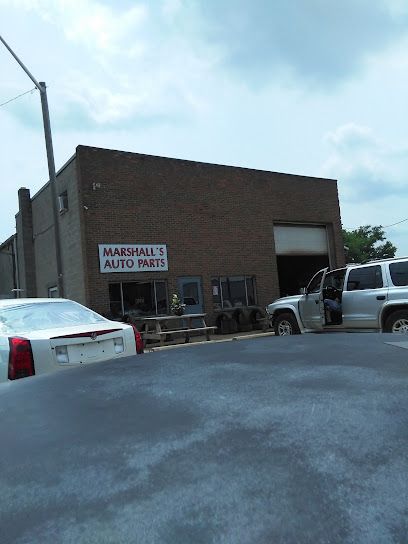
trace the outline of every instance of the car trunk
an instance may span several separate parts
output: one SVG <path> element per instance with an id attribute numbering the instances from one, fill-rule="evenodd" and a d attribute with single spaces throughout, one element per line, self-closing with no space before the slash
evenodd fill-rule
<path id="1" fill-rule="evenodd" d="M 105 360 L 132 353 L 130 344 L 130 340 L 133 335 L 133 331 L 131 331 L 131 335 L 127 335 L 125 330 L 121 326 L 117 327 L 113 326 L 109 323 L 103 323 L 84 326 L 84 325 L 60 329 L 50 329 L 30 332 L 29 336 L 33 347 L 34 359 L 41 354 L 41 343 L 44 348 L 44 342 L 48 342 L 48 352 L 51 347 L 51 364 L 61 366 Z"/>

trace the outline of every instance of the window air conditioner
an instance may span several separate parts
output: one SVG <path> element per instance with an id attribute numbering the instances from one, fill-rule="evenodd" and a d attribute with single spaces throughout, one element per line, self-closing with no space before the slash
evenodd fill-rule
<path id="1" fill-rule="evenodd" d="M 68 201 L 67 194 L 65 193 L 58 196 L 58 208 L 60 213 L 66 212 L 68 209 Z"/>

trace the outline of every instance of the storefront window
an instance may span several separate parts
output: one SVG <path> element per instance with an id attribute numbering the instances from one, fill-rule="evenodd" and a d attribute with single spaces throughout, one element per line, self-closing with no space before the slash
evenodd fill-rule
<path id="1" fill-rule="evenodd" d="M 220 278 L 212 278 L 212 288 L 213 308 L 216 309 L 221 309 L 222 307 L 221 291 L 220 282 Z"/>
<path id="2" fill-rule="evenodd" d="M 251 277 L 246 277 L 247 298 L 247 304 L 250 305 L 255 305 L 257 304 L 257 300 L 255 286 L 255 278 Z"/>
<path id="3" fill-rule="evenodd" d="M 113 283 L 109 285 L 110 309 L 112 316 L 116 318 L 126 314 L 132 317 L 163 314 L 168 313 L 167 300 L 167 286 L 165 281 L 148 281 L 146 282 L 133 282 Z"/>
<path id="4" fill-rule="evenodd" d="M 231 277 L 226 277 L 212 278 L 212 285 L 213 305 L 214 309 L 218 309 L 252 305 L 256 305 L 256 299 L 255 278 L 252 276 L 235 276 Z"/>
<path id="5" fill-rule="evenodd" d="M 157 314 L 168 314 L 168 306 L 167 302 L 168 298 L 167 291 L 167 284 L 162 281 L 156 281 L 155 284 L 156 293 L 157 309 Z"/>
<path id="6" fill-rule="evenodd" d="M 113 317 L 121 317 L 123 314 L 122 306 L 121 285 L 119 282 L 114 284 L 110 284 L 109 287 L 110 312 Z"/>

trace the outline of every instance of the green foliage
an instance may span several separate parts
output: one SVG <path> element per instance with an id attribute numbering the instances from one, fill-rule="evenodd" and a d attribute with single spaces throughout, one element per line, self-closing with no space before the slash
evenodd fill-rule
<path id="1" fill-rule="evenodd" d="M 390 241 L 386 241 L 385 235 L 382 226 L 374 226 L 366 225 L 353 230 L 348 231 L 343 229 L 343 235 L 344 245 L 350 248 L 346 251 L 346 261 L 351 263 L 355 262 L 362 263 L 375 259 L 391 258 L 395 256 L 397 249 Z"/>
<path id="2" fill-rule="evenodd" d="M 181 302 L 180 296 L 176 293 L 173 293 L 171 297 L 170 302 L 170 310 L 173 312 L 180 311 L 184 309 L 186 305 L 185 304 Z"/>

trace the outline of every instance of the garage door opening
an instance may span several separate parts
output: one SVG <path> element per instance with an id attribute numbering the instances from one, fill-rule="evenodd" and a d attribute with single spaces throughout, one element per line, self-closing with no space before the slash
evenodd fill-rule
<path id="1" fill-rule="evenodd" d="M 283 256 L 277 256 L 278 279 L 279 279 L 280 296 L 286 296 L 299 294 L 300 288 L 305 287 L 316 272 L 321 269 L 329 266 L 329 259 L 327 255 L 311 256 Z"/>
<path id="2" fill-rule="evenodd" d="M 274 227 L 275 249 L 277 257 L 277 262 L 280 296 L 297 295 L 301 287 L 305 287 L 308 283 L 313 275 L 319 270 L 329 265 L 328 237 L 325 226 L 311 225 L 276 224 Z"/>

